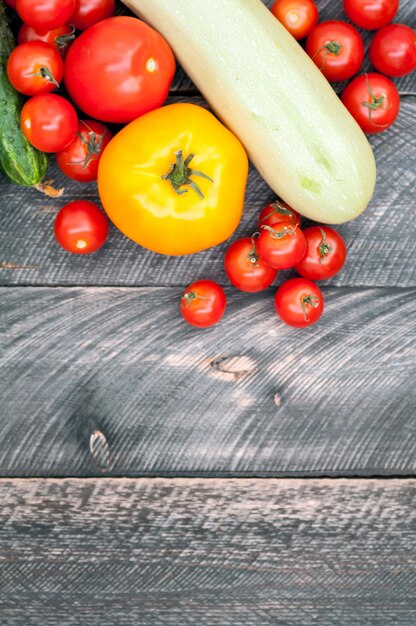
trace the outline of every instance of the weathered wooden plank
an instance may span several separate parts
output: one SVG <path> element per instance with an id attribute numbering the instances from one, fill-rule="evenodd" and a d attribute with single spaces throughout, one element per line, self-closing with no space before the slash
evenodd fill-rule
<path id="1" fill-rule="evenodd" d="M 110 289 L 106 288 L 0 288 L 0 330 L 2 337 L 0 360 L 1 433 L 0 476 L 12 476 L 159 475 L 410 475 L 416 471 L 416 390 L 415 386 L 416 340 L 415 290 L 377 289 L 360 290 L 325 288 L 326 310 L 321 323 L 302 332 L 279 323 L 273 308 L 273 290 L 252 296 L 228 290 L 229 304 L 223 324 L 201 332 L 186 325 L 177 311 L 181 288 Z"/>
<path id="2" fill-rule="evenodd" d="M 201 274 L 209 274 L 226 285 L 227 281 L 223 267 L 223 257 L 227 244 L 189 257 L 173 258 L 153 254 L 139 247 L 112 228 L 109 241 L 103 249 L 89 257 L 78 257 L 65 252 L 54 241 L 53 222 L 57 209 L 68 201 L 83 198 L 98 202 L 98 196 L 95 184 L 82 185 L 69 180 L 54 166 L 49 171 L 57 186 L 66 186 L 65 196 L 57 200 L 47 199 L 36 191 L 20 188 L 1 178 L 0 223 L 0 285 L 31 285 L 166 285 L 186 284 Z M 410 287 L 416 285 L 416 267 L 414 261 L 416 250 L 415 190 L 416 180 L 416 98 L 405 98 L 398 121 L 392 129 L 371 139 L 378 165 L 378 181 L 374 198 L 370 206 L 361 217 L 339 228 L 349 245 L 349 259 L 341 274 L 329 283 L 340 286 L 396 286 Z M 256 228 L 256 217 L 261 207 L 275 196 L 252 167 L 250 174 L 244 215 L 234 238 L 252 233 Z M 193 101 L 202 105 L 202 100 L 194 97 Z"/>
<path id="3" fill-rule="evenodd" d="M 414 505 L 416 493 L 415 480 L 125 480 L 22 480 L 0 481 L 0 585 L 0 623 L 9 626 L 54 626 L 87 624 L 91 626 L 173 625 L 228 626 L 413 626 L 416 622 L 416 515 Z"/>

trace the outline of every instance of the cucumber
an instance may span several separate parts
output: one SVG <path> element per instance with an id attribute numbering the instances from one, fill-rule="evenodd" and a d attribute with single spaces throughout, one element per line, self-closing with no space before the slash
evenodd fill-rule
<path id="1" fill-rule="evenodd" d="M 374 156 L 366 137 L 315 64 L 260 0 L 122 0 L 128 7 L 166 37 L 182 66 L 220 118 L 238 137 L 246 149 L 252 162 L 272 189 L 294 209 L 313 220 L 335 224 L 353 219 L 365 209 L 374 191 L 376 172 Z"/>
<path id="2" fill-rule="evenodd" d="M 22 97 L 11 85 L 7 76 L 7 61 L 14 47 L 14 39 L 7 22 L 4 3 L 0 0 L 0 166 L 8 177 L 17 184 L 28 186 L 33 186 L 40 183 L 46 173 L 48 162 L 46 155 L 33 148 L 25 138 L 20 128 L 20 113 L 23 103 Z"/>

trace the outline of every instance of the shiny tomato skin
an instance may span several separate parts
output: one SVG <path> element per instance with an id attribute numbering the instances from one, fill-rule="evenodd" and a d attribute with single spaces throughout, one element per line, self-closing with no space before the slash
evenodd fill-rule
<path id="1" fill-rule="evenodd" d="M 61 55 L 57 51 L 53 46 L 47 43 L 39 41 L 30 41 L 19 45 L 13 50 L 8 60 L 7 67 L 7 72 L 9 80 L 13 87 L 22 94 L 30 96 L 41 94 L 48 93 L 58 88 L 63 76 L 64 67 Z"/>
<path id="2" fill-rule="evenodd" d="M 276 313 L 284 323 L 294 327 L 301 328 L 310 326 L 318 321 L 322 314 L 324 307 L 324 300 L 322 292 L 316 284 L 309 280 L 304 278 L 293 278 L 284 282 L 277 290 L 274 301 Z"/>
<path id="3" fill-rule="evenodd" d="M 166 100 L 175 70 L 175 60 L 170 46 L 160 34 L 140 20 L 130 17 L 121 16 L 107 19 L 96 24 L 82 33 L 72 45 L 66 57 L 64 78 L 66 87 L 72 99 L 87 115 L 105 122 L 127 123 L 152 110 L 159 108 Z M 108 45 L 108 41 L 117 41 L 117 46 Z"/>
<path id="4" fill-rule="evenodd" d="M 96 251 L 104 244 L 107 239 L 109 229 L 107 220 L 103 213 L 96 204 L 86 201 L 81 200 L 72 202 L 64 206 L 57 214 L 54 225 L 54 231 L 57 242 L 66 250 L 75 254 L 89 254 Z"/>
<path id="5" fill-rule="evenodd" d="M 306 252 L 307 247 L 305 238 L 301 229 L 284 222 L 275 225 L 273 228 L 268 226 L 262 227 L 260 235 L 256 242 L 258 252 L 265 263 L 276 270 L 288 269 L 294 266 L 302 259 Z"/>
<path id="6" fill-rule="evenodd" d="M 23 106 L 20 119 L 22 132 L 30 143 L 38 149 L 44 152 L 57 152 L 63 149 L 72 142 L 77 131 L 78 123 L 77 115 L 73 106 L 66 100 L 60 96 L 53 94 L 42 94 L 29 99 Z"/>
<path id="7" fill-rule="evenodd" d="M 334 20 L 319 23 L 311 32 L 306 42 L 306 51 L 329 82 L 334 82 L 343 81 L 348 79 L 358 72 L 362 64 L 364 56 L 364 45 L 360 34 L 353 26 L 345 22 Z"/>
<path id="8" fill-rule="evenodd" d="M 342 268 L 345 263 L 347 252 L 345 242 L 341 235 L 333 229 L 327 226 L 312 226 L 307 228 L 303 231 L 307 244 L 307 250 L 306 254 L 303 258 L 295 267 L 295 271 L 303 277 L 315 281 L 326 280 L 337 274 Z"/>
<path id="9" fill-rule="evenodd" d="M 301 217 L 297 212 L 282 201 L 277 201 L 277 200 L 265 206 L 259 214 L 258 223 L 259 230 L 263 225 L 267 225 L 273 227 L 277 224 L 283 222 L 291 224 L 293 226 L 300 226 L 301 222 Z"/>
<path id="10" fill-rule="evenodd" d="M 65 148 L 56 154 L 57 163 L 62 172 L 70 178 L 80 182 L 91 182 L 97 179 L 99 161 L 106 146 L 113 136 L 105 125 L 94 120 L 79 120 L 77 133 L 73 141 Z"/>
<path id="11" fill-rule="evenodd" d="M 183 317 L 189 324 L 200 328 L 204 328 L 212 326 L 219 322 L 223 316 L 226 308 L 226 297 L 224 292 L 220 285 L 213 281 L 209 280 L 200 280 L 191 284 L 184 292 L 181 299 L 180 310 Z"/>
<path id="12" fill-rule="evenodd" d="M 393 124 L 397 117 L 400 109 L 400 96 L 396 86 L 390 79 L 383 75 L 375 73 L 369 73 L 355 77 L 347 86 L 341 95 L 341 99 L 343 103 L 365 133 L 370 134 L 374 134 L 379 133 L 387 129 Z"/>
<path id="13" fill-rule="evenodd" d="M 249 237 L 236 240 L 227 250 L 224 261 L 225 270 L 230 281 L 235 287 L 243 291 L 252 293 L 261 291 L 270 286 L 276 277 L 278 271 L 265 264 L 257 251 L 255 242 L 252 238 Z"/>
<path id="14" fill-rule="evenodd" d="M 68 22 L 72 16 L 75 6 L 75 0 L 17 0 L 16 5 L 16 10 L 23 22 L 28 24 L 37 30 L 45 32 L 59 27 Z"/>
<path id="15" fill-rule="evenodd" d="M 416 31 L 404 24 L 390 24 L 377 31 L 370 45 L 369 52 L 371 62 L 378 71 L 392 77 L 397 77 L 407 75 L 416 69 Z"/>
<path id="16" fill-rule="evenodd" d="M 71 18 L 71 22 L 77 30 L 81 30 L 82 31 L 103 20 L 114 16 L 115 10 L 115 0 L 75 0 L 75 9 Z"/>
<path id="17" fill-rule="evenodd" d="M 318 10 L 314 0 L 276 0 L 271 9 L 271 11 L 274 15 L 290 33 L 296 40 L 303 39 L 308 35 L 318 22 Z"/>
<path id="18" fill-rule="evenodd" d="M 18 44 L 20 44 L 32 41 L 40 41 L 52 45 L 61 55 L 65 55 L 71 43 L 75 39 L 74 28 L 69 24 L 67 23 L 57 28 L 47 31 L 39 31 L 35 29 L 27 24 L 22 24 L 17 37 Z"/>
<path id="19" fill-rule="evenodd" d="M 399 4 L 399 0 L 344 0 L 344 11 L 349 19 L 355 24 L 360 27 L 367 30 L 374 30 L 382 27 L 391 22 L 397 12 Z"/>

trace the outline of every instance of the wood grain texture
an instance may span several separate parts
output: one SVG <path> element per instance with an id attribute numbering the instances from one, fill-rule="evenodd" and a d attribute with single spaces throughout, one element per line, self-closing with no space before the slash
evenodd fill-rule
<path id="1" fill-rule="evenodd" d="M 283 326 L 274 314 L 273 290 L 252 296 L 228 290 L 228 309 L 223 323 L 203 332 L 185 325 L 178 312 L 181 288 L 24 288 L 0 288 L 0 384 L 1 476 L 178 475 L 266 475 L 412 475 L 416 469 L 416 390 L 415 383 L 416 343 L 415 290 L 325 288 L 326 311 L 319 325 L 302 331 Z"/>
<path id="2" fill-rule="evenodd" d="M 349 21 L 344 12 L 342 0 L 315 0 L 319 10 L 319 21 L 334 20 L 338 20 Z M 416 5 L 414 0 L 400 0 L 399 10 L 394 20 L 397 23 L 405 23 L 411 26 L 416 24 Z M 172 92 L 191 92 L 196 89 L 192 82 L 182 69 L 178 67 L 172 86 Z M 401 93 L 412 93 L 416 95 L 416 74 L 412 74 L 394 79 L 394 81 Z M 374 71 L 369 59 L 368 50 L 369 46 L 374 35 L 374 31 L 368 31 L 358 28 L 363 38 L 365 49 L 365 55 L 362 67 L 360 72 L 370 71 Z M 122 14 L 131 15 L 130 11 L 120 3 L 118 3 L 118 13 Z M 348 81 L 340 83 L 333 84 L 335 90 L 340 93 L 346 85 Z M 263 0 L 264 4 L 270 8 L 275 0 Z M 303 46 L 305 42 L 301 42 Z"/>
<path id="3" fill-rule="evenodd" d="M 50 170 L 50 176 L 58 187 L 67 187 L 64 197 L 52 201 L 35 190 L 21 189 L 1 178 L 0 221 L 0 285 L 161 285 L 185 285 L 204 273 L 227 285 L 227 280 L 223 267 L 223 257 L 228 243 L 188 257 L 168 257 L 151 253 L 133 243 L 112 227 L 108 243 L 97 253 L 88 257 L 76 256 L 64 251 L 56 244 L 53 234 L 53 220 L 58 209 L 69 201 L 83 198 L 99 202 L 96 184 L 78 184 L 64 177 L 54 164 Z M 416 221 L 415 217 L 416 157 L 416 97 L 404 98 L 400 115 L 394 127 L 387 132 L 371 138 L 378 166 L 378 178 L 375 195 L 368 209 L 357 219 L 339 227 L 349 246 L 349 258 L 342 272 L 328 283 L 340 286 L 391 286 L 416 287 Z M 232 239 L 251 234 L 256 228 L 256 217 L 262 206 L 275 197 L 255 170 L 251 168 L 246 196 L 245 211 L 240 225 Z M 203 100 L 193 97 L 194 103 L 203 104 Z"/>
<path id="4" fill-rule="evenodd" d="M 416 622 L 416 546 L 415 481 L 329 480 L 100 480 L 0 481 L 0 586 L 0 625 L 5 626 L 79 626 L 157 626 L 413 626 Z"/>

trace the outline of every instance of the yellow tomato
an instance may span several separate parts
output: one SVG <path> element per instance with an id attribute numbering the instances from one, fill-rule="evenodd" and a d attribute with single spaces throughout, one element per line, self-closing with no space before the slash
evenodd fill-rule
<path id="1" fill-rule="evenodd" d="M 210 113 L 201 107 L 186 103 L 180 103 L 166 106 L 141 116 L 121 130 L 108 144 L 100 160 L 98 175 L 98 186 L 102 204 L 112 222 L 127 236 L 139 244 L 155 252 L 170 255 L 190 254 L 216 245 L 229 238 L 240 222 L 248 171 L 248 160 L 244 148 L 237 138 Z"/>

